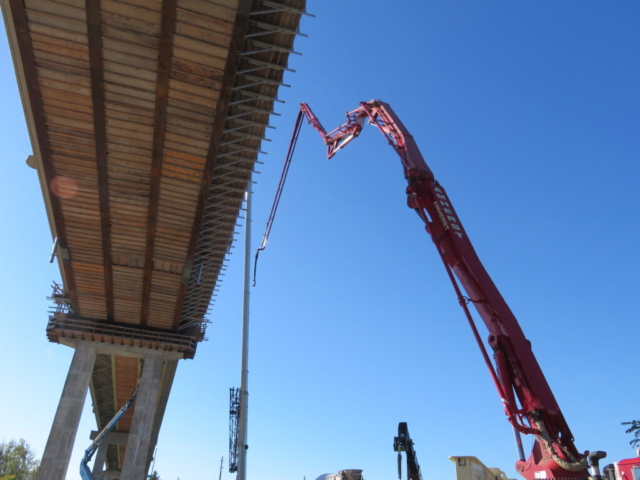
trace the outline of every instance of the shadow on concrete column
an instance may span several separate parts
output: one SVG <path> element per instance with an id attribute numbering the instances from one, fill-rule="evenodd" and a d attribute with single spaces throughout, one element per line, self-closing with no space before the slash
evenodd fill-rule
<path id="1" fill-rule="evenodd" d="M 130 431 L 120 480 L 144 480 L 147 474 L 146 470 L 152 447 L 152 438 L 155 415 L 158 403 L 162 372 L 165 359 L 161 355 L 145 356 L 138 395 L 136 399 L 132 424 Z"/>
<path id="2" fill-rule="evenodd" d="M 58 407 L 56 413 L 37 476 L 37 480 L 61 480 L 65 478 L 84 404 L 96 357 L 96 348 L 81 342 L 76 348 L 69 370 Z"/>

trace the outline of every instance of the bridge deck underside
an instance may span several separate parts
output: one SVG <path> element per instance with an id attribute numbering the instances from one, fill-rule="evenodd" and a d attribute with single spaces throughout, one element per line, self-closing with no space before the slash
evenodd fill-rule
<path id="1" fill-rule="evenodd" d="M 58 304 L 46 331 L 53 342 L 72 338 L 103 342 L 85 330 L 126 332 L 135 328 L 145 335 L 166 334 L 202 341 L 206 314 L 232 243 L 244 193 L 248 185 L 291 50 L 306 0 L 1 0 L 52 234 L 58 243 L 57 254 L 65 289 L 53 297 Z M 91 391 L 99 429 L 103 426 L 128 399 L 140 375 L 140 360 L 100 354 L 92 376 Z M 111 469 L 121 468 L 122 447 L 112 449 L 107 459 Z M 164 375 L 162 391 L 169 392 L 174 374 Z M 128 431 L 129 415 L 118 424 L 119 431 Z M 191 358 L 195 352 L 195 346 L 184 354 Z"/>

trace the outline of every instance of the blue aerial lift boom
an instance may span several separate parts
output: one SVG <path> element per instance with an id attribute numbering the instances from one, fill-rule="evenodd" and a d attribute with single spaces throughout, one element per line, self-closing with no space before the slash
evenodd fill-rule
<path id="1" fill-rule="evenodd" d="M 116 424 L 134 402 L 138 392 L 139 386 L 139 381 L 130 398 L 96 437 L 86 451 L 82 459 L 80 467 L 80 473 L 82 480 L 94 480 L 94 478 L 91 470 L 88 466 L 88 464 L 94 454 L 97 450 L 101 442 L 108 433 L 113 429 Z"/>

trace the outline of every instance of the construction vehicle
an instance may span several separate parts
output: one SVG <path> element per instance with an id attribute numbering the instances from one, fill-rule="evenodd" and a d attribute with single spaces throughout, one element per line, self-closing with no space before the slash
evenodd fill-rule
<path id="1" fill-rule="evenodd" d="M 497 468 L 488 468 L 479 460 L 475 457 L 471 456 L 453 456 L 448 458 L 456 464 L 456 480 L 509 480 L 504 472 Z M 414 443 L 409 434 L 408 427 L 406 422 L 400 422 L 398 426 L 398 436 L 394 437 L 393 451 L 398 452 L 398 479 L 402 480 L 402 457 L 401 452 L 406 452 L 407 474 L 407 480 L 422 480 L 421 472 L 414 447 Z"/>
<path id="2" fill-rule="evenodd" d="M 363 480 L 362 473 L 363 470 L 359 469 L 348 469 L 344 470 L 340 470 L 337 474 L 324 474 L 319 476 L 316 480 Z"/>
<path id="3" fill-rule="evenodd" d="M 116 414 L 98 434 L 90 445 L 86 450 L 81 461 L 80 468 L 80 473 L 82 480 L 95 480 L 92 472 L 88 465 L 91 459 L 108 433 L 111 432 L 117 423 L 132 405 L 136 398 L 138 393 L 140 382 L 138 382 L 131 396 Z"/>
<path id="4" fill-rule="evenodd" d="M 406 452 L 407 474 L 407 480 L 422 480 L 421 472 L 416 453 L 413 447 L 414 443 L 409 434 L 407 422 L 400 422 L 398 426 L 398 436 L 394 437 L 394 451 L 398 452 L 397 460 L 398 472 L 398 479 L 402 480 L 402 452 Z"/>
<path id="5" fill-rule="evenodd" d="M 408 206 L 417 212 L 437 250 L 479 347 L 514 433 L 518 455 L 516 470 L 528 480 L 549 479 L 573 479 L 602 478 L 598 462 L 607 455 L 603 452 L 579 452 L 574 442 L 574 438 L 549 385 L 517 320 L 478 257 L 466 231 L 444 187 L 438 182 L 421 154 L 413 137 L 388 104 L 377 100 L 372 100 L 347 113 L 347 122 L 328 133 L 307 104 L 301 104 L 284 168 L 261 248 L 265 246 L 301 126 L 304 119 L 320 134 L 330 158 L 358 137 L 366 122 L 378 128 L 400 159 L 408 185 L 406 189 Z M 474 306 L 489 331 L 488 343 L 493 351 L 493 363 L 488 353 L 469 308 L 470 303 Z M 633 469 L 634 476 L 625 476 L 622 471 L 616 480 L 640 480 L 640 458 L 619 462 Z M 521 435 L 533 435 L 535 441 L 529 457 L 525 458 Z"/>

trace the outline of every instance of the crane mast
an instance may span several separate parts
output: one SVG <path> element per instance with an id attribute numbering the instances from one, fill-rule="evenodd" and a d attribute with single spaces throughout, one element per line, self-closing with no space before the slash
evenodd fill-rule
<path id="1" fill-rule="evenodd" d="M 322 137 L 330 158 L 359 136 L 366 121 L 377 127 L 400 158 L 408 185 L 406 190 L 408 206 L 418 213 L 438 252 L 476 339 L 504 407 L 505 413 L 514 430 L 519 451 L 523 452 L 519 434 L 533 435 L 535 439 L 533 450 L 527 460 L 521 452 L 515 468 L 528 480 L 547 478 L 580 479 L 589 478 L 586 454 L 580 453 L 574 444 L 574 439 L 549 385 L 517 320 L 478 257 L 446 190 L 435 178 L 420 152 L 414 139 L 389 105 L 381 101 L 372 100 L 347 113 L 347 122 L 328 133 L 307 104 L 301 104 L 297 126 L 303 117 Z M 494 353 L 492 362 L 469 309 L 469 303 L 473 305 L 489 331 L 488 343 Z"/>

